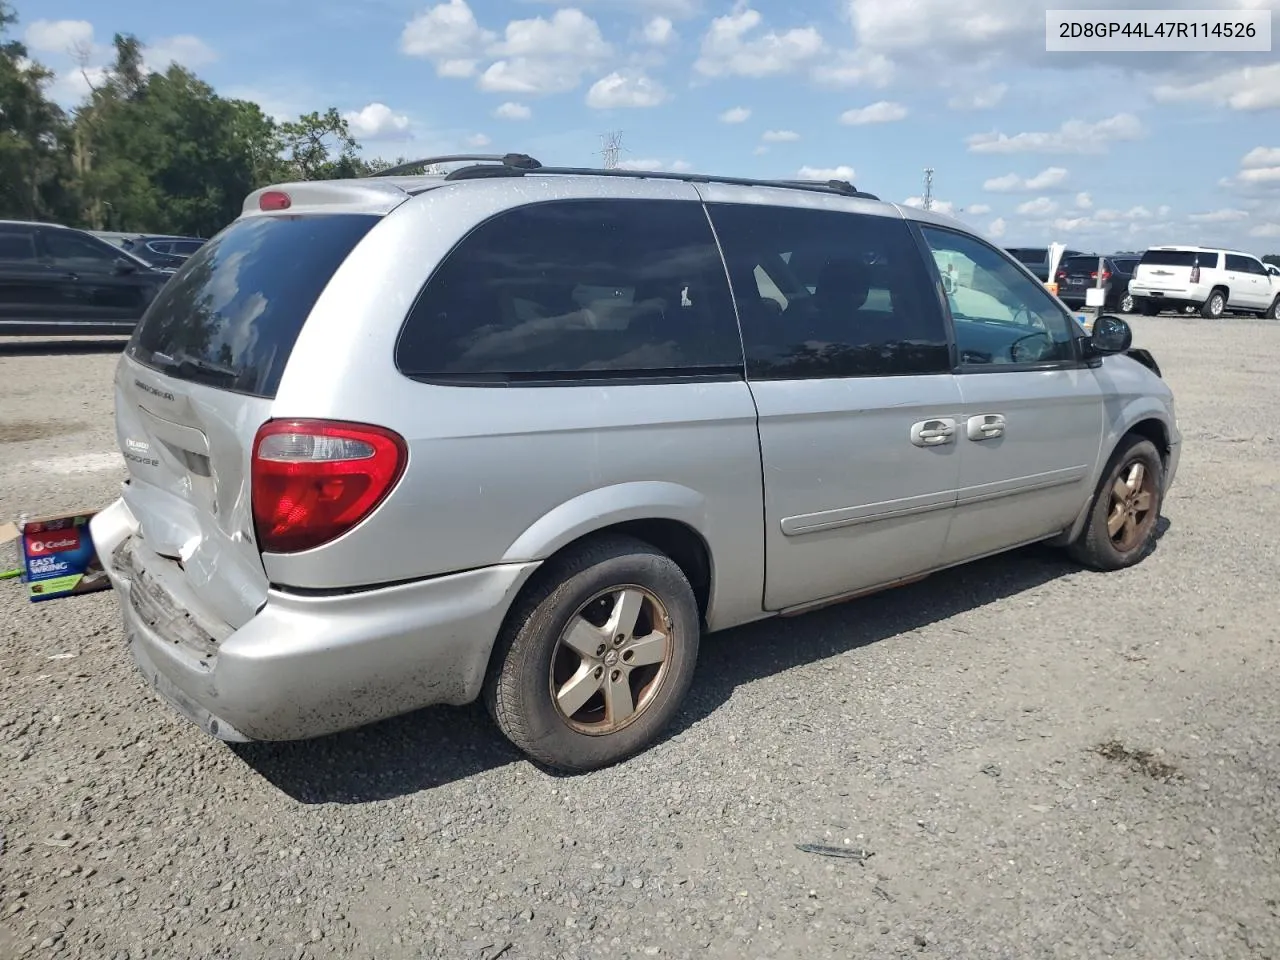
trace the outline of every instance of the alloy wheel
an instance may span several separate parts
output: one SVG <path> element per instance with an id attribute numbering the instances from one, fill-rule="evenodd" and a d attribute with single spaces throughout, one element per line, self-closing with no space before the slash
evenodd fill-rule
<path id="1" fill-rule="evenodd" d="M 1138 545 L 1146 535 L 1154 516 L 1153 508 L 1156 502 L 1156 493 L 1152 474 L 1141 461 L 1135 460 L 1128 464 L 1119 474 L 1111 489 L 1107 525 L 1108 534 L 1115 549 L 1122 553 L 1126 553 Z"/>
<path id="2" fill-rule="evenodd" d="M 648 708 L 665 680 L 671 652 L 672 621 L 663 603 L 648 590 L 635 585 L 616 587 L 593 597 L 571 617 L 558 641 L 552 657 L 550 680 L 552 699 L 559 715 L 572 728 L 587 735 L 611 735 L 634 721 Z"/>

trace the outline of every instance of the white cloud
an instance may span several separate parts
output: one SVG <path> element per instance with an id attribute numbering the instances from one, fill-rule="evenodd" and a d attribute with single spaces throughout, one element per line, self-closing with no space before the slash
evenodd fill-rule
<path id="1" fill-rule="evenodd" d="M 907 108 L 899 103 L 887 101 L 880 101 L 864 107 L 851 109 L 846 111 L 840 115 L 839 122 L 846 125 L 861 125 L 878 123 L 893 122 L 904 119 L 908 114 Z"/>
<path id="2" fill-rule="evenodd" d="M 578 10 L 570 8 L 556 11 L 549 20 L 541 17 L 507 23 L 503 40 L 491 47 L 491 54 L 503 58 L 494 62 L 480 75 L 479 86 L 483 91 L 532 95 L 561 93 L 576 89 L 585 73 L 604 61 L 612 54 L 612 48 L 605 41 L 596 22 Z"/>
<path id="3" fill-rule="evenodd" d="M 1085 210 L 1092 209 L 1094 204 L 1090 193 L 1086 192 L 1078 192 L 1075 198 L 1075 206 L 1080 209 Z"/>
<path id="4" fill-rule="evenodd" d="M 972 204 L 964 208 L 964 212 L 975 216 L 984 215 L 990 213 L 992 208 L 986 204 L 979 203 Z"/>
<path id="5" fill-rule="evenodd" d="M 997 218 L 988 225 L 987 231 L 990 236 L 994 238 L 1001 238 L 1007 233 L 1007 224 L 1005 218 Z"/>
<path id="6" fill-rule="evenodd" d="M 528 106 L 515 102 L 505 102 L 494 110 L 493 114 L 497 119 L 512 120 L 527 120 L 531 118 L 532 112 Z"/>
<path id="7" fill-rule="evenodd" d="M 882 0 L 849 0 L 848 9 L 855 33 L 861 44 L 871 49 L 890 53 L 945 52 L 962 51 L 988 53 L 1007 49 L 1038 27 L 1040 40 L 1043 44 L 1044 22 L 1043 7 L 1020 0 L 915 0 L 911 3 L 889 3 Z"/>
<path id="8" fill-rule="evenodd" d="M 1241 159 L 1241 168 L 1262 168 L 1280 166 L 1280 147 L 1263 147 L 1259 146 L 1251 150 Z"/>
<path id="9" fill-rule="evenodd" d="M 800 140 L 800 134 L 794 131 L 788 130 L 767 130 L 762 135 L 762 140 L 768 143 L 773 143 L 794 142 Z"/>
<path id="10" fill-rule="evenodd" d="M 1274 167 L 1260 167 L 1244 169 L 1238 174 L 1237 179 L 1241 184 L 1255 186 L 1280 184 L 1280 166 Z"/>
<path id="11" fill-rule="evenodd" d="M 1207 80 L 1188 84 L 1163 84 L 1153 88 L 1152 95 L 1157 102 L 1184 104 L 1189 101 L 1198 101 L 1226 107 L 1238 111 L 1256 111 L 1280 108 L 1280 62 L 1264 66 L 1247 66 L 1227 71 Z"/>
<path id="12" fill-rule="evenodd" d="M 855 177 L 855 171 L 853 167 L 846 165 L 840 165 L 833 167 L 815 167 L 806 165 L 800 168 L 797 174 L 799 179 L 824 181 L 825 180 L 842 180 L 852 182 Z"/>
<path id="13" fill-rule="evenodd" d="M 407 115 L 395 113 L 389 106 L 380 102 L 372 102 L 360 110 L 346 113 L 344 117 L 353 136 L 360 140 L 401 140 L 410 138 L 410 121 Z"/>
<path id="14" fill-rule="evenodd" d="M 593 109 L 646 108 L 659 106 L 667 100 L 667 94 L 662 85 L 642 73 L 636 72 L 623 73 L 615 71 L 597 81 L 589 90 L 586 99 L 587 105 Z"/>
<path id="15" fill-rule="evenodd" d="M 724 123 L 729 124 L 739 124 L 744 122 L 751 117 L 751 109 L 744 107 L 739 106 L 728 109 L 719 115 L 719 120 Z"/>
<path id="16" fill-rule="evenodd" d="M 175 63 L 193 70 L 211 64 L 219 59 L 218 53 L 204 41 L 194 35 L 184 34 L 159 39 L 147 45 L 143 52 L 144 59 L 149 69 L 162 71 L 167 69 L 169 65 Z"/>
<path id="17" fill-rule="evenodd" d="M 954 202 L 950 201 L 943 201 L 936 198 L 932 198 L 930 207 L 931 211 L 939 214 L 952 217 L 956 216 L 956 211 Z M 920 209 L 924 208 L 924 201 L 922 197 L 916 196 L 912 196 L 907 198 L 904 202 L 904 206 L 909 206 Z"/>
<path id="18" fill-rule="evenodd" d="M 813 60 L 823 51 L 825 45 L 821 34 L 813 27 L 793 28 L 781 33 L 771 30 L 761 33 L 756 32 L 762 21 L 760 13 L 748 7 L 739 6 L 730 14 L 713 19 L 701 42 L 701 55 L 693 66 L 697 72 L 708 77 L 739 76 L 758 78 L 788 73 Z"/>
<path id="19" fill-rule="evenodd" d="M 1249 219 L 1249 213 L 1243 210 L 1226 208 L 1188 215 L 1188 220 L 1197 223 L 1231 223 Z"/>
<path id="20" fill-rule="evenodd" d="M 1039 197 L 1020 204 L 1017 208 L 1017 213 L 1023 216 L 1037 218 L 1052 216 L 1058 209 L 1058 203 L 1047 197 Z"/>
<path id="21" fill-rule="evenodd" d="M 958 110 L 981 110 L 990 109 L 998 105 L 1003 99 L 1008 89 L 1007 84 L 1001 83 L 995 84 L 952 97 L 948 102 L 950 108 Z"/>
<path id="22" fill-rule="evenodd" d="M 665 46 L 675 39 L 676 35 L 672 21 L 664 16 L 656 16 L 646 22 L 643 31 L 643 37 L 646 42 L 655 46 Z"/>
<path id="23" fill-rule="evenodd" d="M 839 54 L 832 61 L 816 65 L 811 72 L 812 80 L 822 85 L 836 87 L 866 86 L 881 88 L 891 83 L 897 73 L 894 64 L 885 55 L 858 51 L 846 51 Z"/>
<path id="24" fill-rule="evenodd" d="M 1263 224 L 1253 227 L 1250 231 L 1250 236 L 1260 238 L 1275 238 L 1280 237 L 1280 223 L 1273 222 Z"/>
<path id="25" fill-rule="evenodd" d="M 638 159 L 636 160 L 623 160 L 618 163 L 619 168 L 628 170 L 662 172 L 685 173 L 691 171 L 691 165 L 685 161 L 679 160 L 668 162 L 656 159 Z"/>
<path id="26" fill-rule="evenodd" d="M 1062 186 L 1070 175 L 1067 169 L 1057 166 L 1048 168 L 1027 179 L 1012 173 L 986 180 L 983 185 L 983 189 L 989 192 L 1031 192 L 1047 190 Z"/>
<path id="27" fill-rule="evenodd" d="M 1025 132 L 1010 136 L 997 132 L 972 134 L 967 140 L 970 152 L 1000 154 L 1026 153 L 1091 154 L 1105 152 L 1109 143 L 1138 140 L 1146 132 L 1136 116 L 1122 113 L 1094 123 L 1078 120 L 1067 120 L 1054 132 Z"/>
<path id="28" fill-rule="evenodd" d="M 435 65 L 439 76 L 459 78 L 473 75 L 485 47 L 494 40 L 494 34 L 480 26 L 466 0 L 448 0 L 422 12 L 407 23 L 401 34 L 400 49 L 406 55 L 429 60 Z"/>
<path id="29" fill-rule="evenodd" d="M 491 138 L 482 133 L 476 133 L 467 137 L 465 142 L 467 146 L 475 148 L 481 148 L 488 146 L 492 143 Z"/>
<path id="30" fill-rule="evenodd" d="M 27 28 L 24 34 L 25 44 L 32 52 L 50 54 L 69 54 L 80 48 L 92 47 L 94 35 L 94 28 L 90 22 L 82 20 L 62 20 L 54 21 L 41 19 L 32 22 Z"/>

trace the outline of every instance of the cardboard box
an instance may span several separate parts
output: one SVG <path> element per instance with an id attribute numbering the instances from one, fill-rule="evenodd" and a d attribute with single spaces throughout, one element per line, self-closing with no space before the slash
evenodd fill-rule
<path id="1" fill-rule="evenodd" d="M 110 589 L 110 584 L 94 547 L 88 524 L 97 509 L 87 509 L 64 515 L 28 519 L 20 527 L 9 523 L 0 529 L 0 543 L 13 539 L 19 543 L 23 583 L 32 602 Z"/>

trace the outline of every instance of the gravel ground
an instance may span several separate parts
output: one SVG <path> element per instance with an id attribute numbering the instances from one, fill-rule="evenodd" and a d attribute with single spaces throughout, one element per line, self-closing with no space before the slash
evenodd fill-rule
<path id="1" fill-rule="evenodd" d="M 982 562 L 876 598 L 708 638 L 691 699 L 671 738 L 624 766 L 572 779 L 550 776 L 516 756 L 477 709 L 433 710 L 315 742 L 233 748 L 209 739 L 151 699 L 128 660 L 109 593 L 28 605 L 15 582 L 0 583 L 0 957 L 471 958 L 685 957 L 1280 958 L 1280 674 L 1278 667 L 1280 480 L 1275 414 L 1280 407 L 1280 324 L 1135 318 L 1137 344 L 1153 349 L 1177 393 L 1186 446 L 1158 551 L 1136 569 L 1113 575 L 1083 573 L 1042 547 Z M 121 474 L 110 421 L 111 352 L 0 349 L 0 517 L 108 502 Z M 840 858 L 802 848 L 806 843 L 838 848 Z"/>

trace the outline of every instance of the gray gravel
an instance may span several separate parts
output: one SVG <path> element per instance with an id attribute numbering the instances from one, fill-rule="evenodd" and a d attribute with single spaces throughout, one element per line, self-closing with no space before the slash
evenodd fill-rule
<path id="1" fill-rule="evenodd" d="M 877 598 L 709 638 L 689 705 L 670 739 L 622 767 L 575 778 L 553 778 L 522 760 L 493 732 L 480 709 L 434 710 L 317 742 L 232 748 L 207 738 L 151 699 L 127 659 L 110 594 L 28 605 L 13 582 L 0 585 L 0 957 L 755 958 L 769 957 L 1280 958 L 1280 591 L 1279 324 L 1135 318 L 1138 344 L 1152 348 L 1177 392 L 1186 448 L 1160 548 L 1140 567 L 1114 576 L 1083 573 L 1042 547 L 991 560 Z M 111 460 L 110 353 L 6 352 L 0 344 L 0 517 L 107 502 L 123 469 Z"/>

